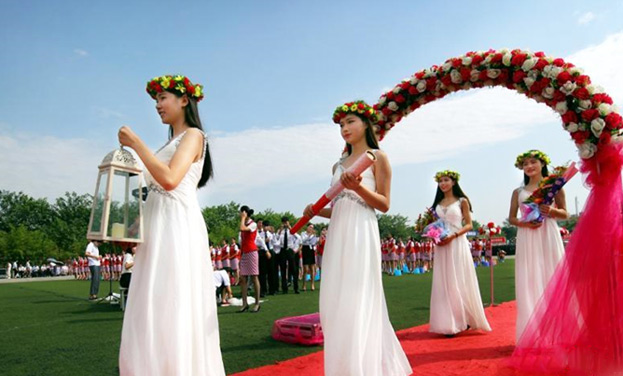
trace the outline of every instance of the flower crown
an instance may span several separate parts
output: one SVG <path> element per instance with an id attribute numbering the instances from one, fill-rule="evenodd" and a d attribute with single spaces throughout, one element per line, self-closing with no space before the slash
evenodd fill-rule
<path id="1" fill-rule="evenodd" d="M 378 120 L 378 114 L 374 108 L 370 106 L 364 101 L 359 100 L 352 102 L 348 102 L 336 108 L 333 115 L 333 120 L 337 125 L 346 116 L 350 114 L 360 115 L 365 117 L 370 121 L 372 125 L 376 124 Z"/>
<path id="2" fill-rule="evenodd" d="M 190 97 L 194 98 L 197 102 L 201 101 L 204 97 L 203 92 L 203 86 L 198 84 L 193 84 L 187 77 L 180 75 L 162 75 L 164 76 L 155 77 L 147 83 L 146 90 L 149 95 L 155 100 L 157 94 L 166 91 L 175 91 L 181 94 L 186 94 Z"/>
<path id="3" fill-rule="evenodd" d="M 551 163 L 551 161 L 549 157 L 544 153 L 538 150 L 531 150 L 519 155 L 516 159 L 515 165 L 519 170 L 523 169 L 523 165 L 524 161 L 528 158 L 533 158 L 541 160 L 545 165 L 547 165 Z"/>
<path id="4" fill-rule="evenodd" d="M 439 182 L 440 180 L 443 176 L 447 176 L 454 180 L 458 182 L 460 178 L 460 174 L 458 172 L 450 170 L 442 170 L 444 171 L 440 171 L 435 174 L 434 178 L 436 182 Z"/>

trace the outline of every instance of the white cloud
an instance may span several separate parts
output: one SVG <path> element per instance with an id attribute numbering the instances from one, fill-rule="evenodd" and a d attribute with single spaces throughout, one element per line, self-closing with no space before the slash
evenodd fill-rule
<path id="1" fill-rule="evenodd" d="M 42 137 L 30 134 L 6 133 L 0 136 L 0 148 L 3 152 L 0 161 L 1 189 L 13 191 L 22 191 L 34 197 L 47 197 L 51 199 L 61 196 L 67 191 L 74 191 L 80 194 L 86 193 L 93 194 L 98 171 L 97 167 L 108 150 L 103 149 L 93 141 L 82 139 L 63 139 L 47 136 Z"/>
<path id="2" fill-rule="evenodd" d="M 577 20 L 578 24 L 583 25 L 587 24 L 591 22 L 596 18 L 595 14 L 589 11 L 581 15 Z"/>
<path id="3" fill-rule="evenodd" d="M 81 57 L 85 57 L 89 55 L 90 54 L 86 51 L 82 49 L 74 49 L 73 53 L 74 52 L 77 55 Z"/>

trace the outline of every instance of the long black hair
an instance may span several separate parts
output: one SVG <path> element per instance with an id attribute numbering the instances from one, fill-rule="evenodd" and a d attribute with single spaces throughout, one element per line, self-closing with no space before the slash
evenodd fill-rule
<path id="1" fill-rule="evenodd" d="M 203 169 L 201 177 L 198 183 L 198 188 L 205 186 L 209 179 L 213 177 L 213 169 L 208 140 L 202 125 L 198 111 L 197 102 L 194 98 L 187 96 L 188 104 L 184 109 L 185 120 L 188 126 L 192 128 L 196 128 L 200 130 L 204 133 L 205 141 L 205 149 Z M 166 90 L 180 98 L 185 95 L 173 90 Z M 169 125 L 169 139 L 173 138 L 173 128 Z"/>
<path id="2" fill-rule="evenodd" d="M 240 212 L 245 212 L 247 213 L 247 217 L 250 219 L 254 212 L 254 210 L 250 208 L 246 205 L 244 205 L 240 207 Z"/>
<path id="3" fill-rule="evenodd" d="M 549 173 L 547 166 L 544 162 L 539 159 L 543 164 L 543 166 L 541 170 L 541 173 L 542 177 L 546 177 L 550 174 Z M 524 172 L 524 184 L 525 186 L 529 184 L 530 180 L 530 179 Z"/>
<path id="4" fill-rule="evenodd" d="M 455 197 L 459 198 L 464 198 L 468 201 L 470 212 L 473 212 L 472 206 L 471 202 L 467 196 L 463 191 L 457 181 L 451 178 L 455 184 L 452 187 L 452 192 Z M 438 186 L 433 204 L 431 208 L 435 210 L 437 205 L 440 203 L 445 196 L 444 194 Z"/>
<path id="5" fill-rule="evenodd" d="M 377 139 L 374 133 L 374 129 L 370 121 L 366 118 L 361 115 L 355 113 L 356 116 L 359 117 L 366 126 L 365 136 L 368 147 L 372 149 L 379 150 L 379 144 Z M 348 143 L 346 143 L 346 148 L 349 156 L 352 152 L 352 146 Z"/>

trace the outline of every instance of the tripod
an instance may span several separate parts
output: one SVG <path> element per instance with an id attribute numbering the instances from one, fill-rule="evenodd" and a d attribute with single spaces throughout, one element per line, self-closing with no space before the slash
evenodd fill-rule
<path id="1" fill-rule="evenodd" d="M 110 304 L 119 304 L 120 300 L 120 298 L 114 295 L 113 291 L 112 282 L 113 268 L 115 267 L 112 265 L 108 266 L 111 268 L 108 274 L 109 284 L 109 293 L 104 297 L 97 300 L 97 304 L 98 304 L 104 301 L 110 301 Z M 115 251 L 117 247 L 117 245 L 115 242 L 111 242 L 112 246 L 112 256 L 116 255 Z"/>

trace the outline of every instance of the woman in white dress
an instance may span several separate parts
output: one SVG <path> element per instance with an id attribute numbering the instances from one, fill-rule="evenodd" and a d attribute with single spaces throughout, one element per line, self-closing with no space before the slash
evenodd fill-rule
<path id="1" fill-rule="evenodd" d="M 170 141 L 154 154 L 129 127 L 119 129 L 119 142 L 135 151 L 146 166 L 145 178 L 149 193 L 144 209 L 144 242 L 137 248 L 132 280 L 132 293 L 129 297 L 124 317 L 119 362 L 120 374 L 157 376 L 172 375 L 225 375 L 221 354 L 213 273 L 209 257 L 205 251 L 208 247 L 208 235 L 197 198 L 197 188 L 204 186 L 213 173 L 208 145 L 198 114 L 197 102 L 203 98 L 200 85 L 194 85 L 184 76 L 160 76 L 148 82 L 147 91 L 156 101 L 156 108 L 163 122 L 169 125 Z"/>
<path id="2" fill-rule="evenodd" d="M 438 184 L 437 192 L 432 208 L 446 225 L 450 233 L 436 245 L 434 253 L 434 265 L 430 315 L 430 332 L 442 334 L 451 337 L 470 328 L 490 331 L 491 329 L 485 316 L 477 279 L 466 233 L 472 229 L 471 210 L 471 203 L 458 184 L 460 175 L 453 171 L 446 170 L 436 173 L 435 178 Z"/>
<path id="3" fill-rule="evenodd" d="M 540 223 L 523 222 L 517 216 L 519 207 L 523 213 L 524 209 L 521 205 L 538 187 L 541 180 L 548 175 L 547 166 L 550 162 L 548 156 L 539 150 L 531 150 L 517 157 L 515 166 L 524 171 L 524 182 L 523 186 L 513 191 L 510 207 L 509 220 L 510 224 L 517 226 L 515 269 L 515 281 L 517 310 L 516 333 L 517 343 L 559 262 L 564 257 L 564 247 L 556 219 L 566 219 L 568 215 L 566 209 L 565 195 L 564 190 L 560 190 L 555 197 L 555 207 L 544 205 L 540 205 L 540 212 L 546 218 Z"/>
<path id="4" fill-rule="evenodd" d="M 355 376 L 365 375 L 376 376 L 402 376 L 412 374 L 412 369 L 389 320 L 382 282 L 380 239 L 376 210 L 386 212 L 390 205 L 391 168 L 386 153 L 376 150 L 377 162 L 358 177 L 344 171 L 364 153 L 371 149 L 378 149 L 378 142 L 372 128 L 376 121 L 376 112 L 364 102 L 359 101 L 338 107 L 334 114 L 334 121 L 340 125 L 342 138 L 346 141 L 347 152 L 333 168 L 332 184 L 340 180 L 346 189 L 335 198 L 331 208 L 322 209 L 319 215 L 331 219 L 324 250 L 320 297 L 320 315 L 324 338 L 324 375 Z M 312 215 L 311 204 L 305 208 L 305 215 Z"/>

